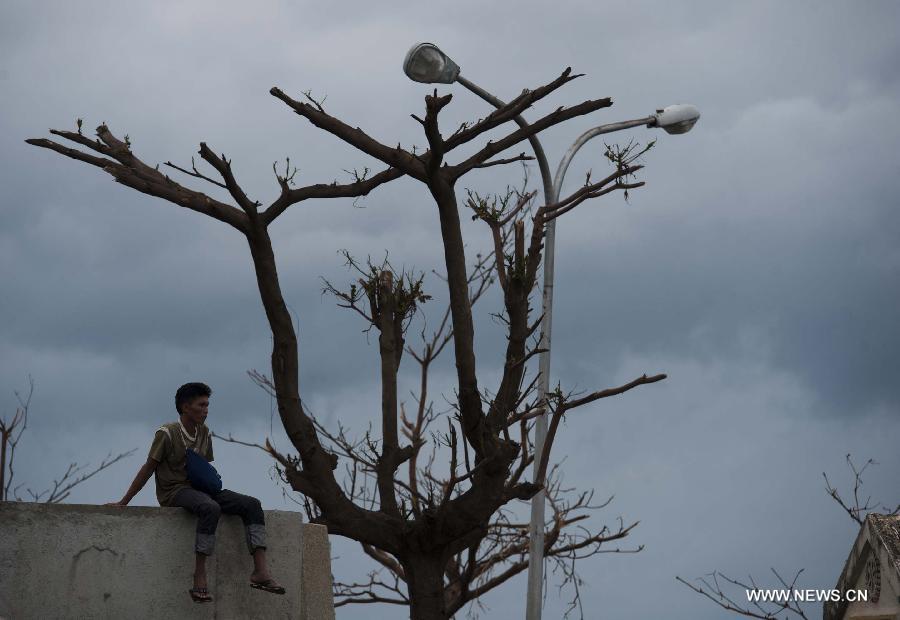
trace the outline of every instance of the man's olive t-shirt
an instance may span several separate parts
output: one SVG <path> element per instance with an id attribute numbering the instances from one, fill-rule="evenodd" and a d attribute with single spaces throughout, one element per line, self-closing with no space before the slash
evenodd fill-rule
<path id="1" fill-rule="evenodd" d="M 162 425 L 156 432 L 148 456 L 159 463 L 155 471 L 157 500 L 161 506 L 171 506 L 177 492 L 184 488 L 191 488 L 187 478 L 185 450 L 190 447 L 209 461 L 213 461 L 213 451 L 209 429 L 203 423 L 197 428 L 192 442 L 178 421 Z"/>

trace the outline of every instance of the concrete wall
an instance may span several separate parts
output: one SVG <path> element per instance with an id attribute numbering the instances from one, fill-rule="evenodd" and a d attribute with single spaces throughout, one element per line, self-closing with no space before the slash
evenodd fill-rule
<path id="1" fill-rule="evenodd" d="M 288 591 L 283 597 L 248 587 L 252 561 L 246 546 L 242 523 L 238 517 L 223 515 L 219 523 L 215 554 L 206 561 L 210 591 L 216 602 L 201 604 L 192 602 L 187 591 L 192 585 L 195 518 L 181 508 L 117 507 L 0 502 L 0 619 L 105 618 L 245 618 L 329 620 L 334 618 L 331 584 L 330 550 L 325 527 L 303 524 L 297 512 L 266 511 L 269 565 L 273 574 Z"/>

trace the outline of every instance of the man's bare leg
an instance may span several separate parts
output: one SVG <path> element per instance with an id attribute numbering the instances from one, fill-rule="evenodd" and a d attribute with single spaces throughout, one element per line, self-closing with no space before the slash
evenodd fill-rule
<path id="1" fill-rule="evenodd" d="M 266 561 L 265 549 L 261 548 L 256 548 L 253 553 L 254 569 L 251 575 L 251 581 L 259 583 L 271 579 L 271 575 L 269 572 Z"/>
<path id="2" fill-rule="evenodd" d="M 202 588 L 207 589 L 208 587 L 206 569 L 206 560 L 207 556 L 201 553 L 195 553 L 195 568 L 193 580 L 195 590 Z M 195 593 L 196 596 L 202 599 L 211 599 L 211 597 L 208 593 L 204 596 L 203 594 Z"/>
<path id="3" fill-rule="evenodd" d="M 254 570 L 250 577 L 251 583 L 264 584 L 268 586 L 267 590 L 274 591 L 273 588 L 279 590 L 277 593 L 283 594 L 284 590 L 272 577 L 267 565 L 266 558 L 265 549 L 257 547 L 253 552 Z"/>
<path id="4" fill-rule="evenodd" d="M 206 558 L 207 556 L 201 553 L 195 553 L 194 587 L 200 588 L 200 587 L 204 588 L 208 587 L 206 569 Z"/>

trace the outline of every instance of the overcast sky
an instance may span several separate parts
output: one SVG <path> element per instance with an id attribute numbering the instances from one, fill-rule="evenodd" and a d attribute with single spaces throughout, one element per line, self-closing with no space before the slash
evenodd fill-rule
<path id="1" fill-rule="evenodd" d="M 11 415 L 29 373 L 36 382 L 29 426 L 18 456 L 18 481 L 42 489 L 72 461 L 95 463 L 107 453 L 137 448 L 135 456 L 78 488 L 71 502 L 100 503 L 120 498 L 145 456 L 157 425 L 174 419 L 173 392 L 184 381 L 207 381 L 214 389 L 209 424 L 217 433 L 287 445 L 269 398 L 245 376 L 249 368 L 267 371 L 270 338 L 244 240 L 226 225 L 119 185 L 96 168 L 23 143 L 83 120 L 87 136 L 103 121 L 146 162 L 189 165 L 201 141 L 229 158 L 248 195 L 266 204 L 278 195 L 271 163 L 290 156 L 299 184 L 349 180 L 347 169 L 382 166 L 300 119 L 267 92 L 273 85 L 296 97 L 306 89 L 323 98 L 328 111 L 389 144 L 424 145 L 425 139 L 410 113 L 422 114 L 427 86 L 408 81 L 400 69 L 404 53 L 416 41 L 434 41 L 454 57 L 465 76 L 505 99 L 554 79 L 567 66 L 584 75 L 525 114 L 528 118 L 590 98 L 612 96 L 615 105 L 541 135 L 553 168 L 574 138 L 593 125 L 644 116 L 667 104 L 694 103 L 703 115 L 691 134 L 672 136 L 641 128 L 609 138 L 618 141 L 659 139 L 640 174 L 647 187 L 584 205 L 559 221 L 552 381 L 581 390 L 614 386 L 642 373 L 666 372 L 668 380 L 570 414 L 556 444 L 568 482 L 616 499 L 592 523 L 641 520 L 626 542 L 647 547 L 637 555 L 602 555 L 582 563 L 587 618 L 721 618 L 725 613 L 675 581 L 716 571 L 773 584 L 769 566 L 790 574 L 802 568 L 804 587 L 833 588 L 857 531 L 824 490 L 821 472 L 849 491 L 845 454 L 881 463 L 866 473 L 865 488 L 876 501 L 897 505 L 900 433 L 898 363 L 900 286 L 900 122 L 900 5 L 889 2 L 517 2 L 391 3 L 391 7 L 354 1 L 335 7 L 327 3 L 165 2 L 5 2 L 0 10 L 0 173 L 5 194 L 0 204 L 0 414 Z M 394 263 L 430 272 L 442 268 L 436 208 L 422 185 L 403 178 L 362 199 L 309 202 L 292 207 L 272 228 L 284 294 L 299 325 L 302 396 L 323 421 L 364 430 L 379 408 L 377 340 L 360 332 L 365 325 L 321 295 L 321 276 L 339 284 L 352 281 L 336 250 L 380 257 L 388 249 Z M 267 509 L 294 509 L 269 478 L 270 463 L 263 454 L 219 442 L 216 463 L 229 488 L 258 495 Z M 476 323 L 481 385 L 494 385 L 502 360 L 502 333 L 488 315 L 501 307 L 496 294 L 485 300 Z M 490 112 L 485 104 L 457 85 L 437 89 L 455 96 L 441 118 L 445 132 Z M 485 599 L 491 619 L 523 617 L 524 578 Z M 496 192 L 521 177 L 516 167 L 474 172 L 459 187 Z M 606 171 L 602 140 L 595 140 L 573 162 L 566 187 L 573 190 L 588 169 Z M 359 578 L 360 552 L 333 538 L 336 577 Z M 486 229 L 468 222 L 465 227 L 470 256 L 490 242 Z M 339 611 L 339 618 L 398 618 L 398 608 Z M 428 318 L 442 312 L 442 281 L 430 276 Z M 545 618 L 558 618 L 565 604 L 550 588 Z M 219 189 L 172 172 L 175 179 L 222 199 Z M 151 483 L 132 503 L 156 505 Z M 434 378 L 449 387 L 450 358 Z"/>

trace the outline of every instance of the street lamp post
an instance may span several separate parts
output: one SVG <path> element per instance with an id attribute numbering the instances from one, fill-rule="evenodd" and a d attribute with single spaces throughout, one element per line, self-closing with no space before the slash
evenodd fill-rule
<path id="1" fill-rule="evenodd" d="M 680 104 L 658 109 L 656 113 L 640 119 L 602 125 L 591 129 L 580 135 L 569 148 L 558 166 L 556 176 L 552 179 L 544 151 L 536 135 L 528 137 L 538 163 L 543 184 L 545 205 L 557 203 L 568 166 L 576 154 L 588 141 L 597 136 L 642 125 L 661 128 L 672 135 L 688 132 L 700 117 L 699 111 L 694 105 Z M 539 394 L 544 396 L 543 412 L 535 420 L 535 463 L 540 462 L 547 433 L 546 396 L 549 391 L 549 384 L 556 222 L 555 217 L 546 225 L 543 279 L 541 340 L 538 348 L 542 349 L 539 359 Z M 410 49 L 404 61 L 404 71 L 411 80 L 424 83 L 458 83 L 495 107 L 503 107 L 504 102 L 463 77 L 457 64 L 436 46 L 430 43 L 418 43 Z M 526 620 L 540 620 L 542 596 L 545 507 L 545 492 L 543 488 L 532 500 L 529 540 L 529 564 Z M 524 129 L 529 124 L 518 114 L 513 120 Z M 535 466 L 534 483 L 544 485 L 544 480 L 537 480 L 538 471 Z"/>

